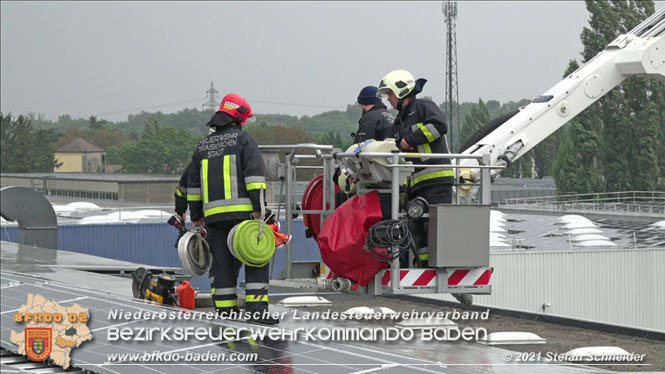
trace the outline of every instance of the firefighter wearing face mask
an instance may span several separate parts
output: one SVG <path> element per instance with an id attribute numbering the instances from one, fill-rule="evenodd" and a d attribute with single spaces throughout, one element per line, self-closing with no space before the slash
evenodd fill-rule
<path id="1" fill-rule="evenodd" d="M 396 70 L 387 74 L 381 81 L 378 88 L 378 95 L 386 96 L 391 105 L 399 111 L 394 123 L 394 135 L 398 148 L 403 152 L 417 152 L 426 155 L 422 157 L 406 158 L 415 164 L 437 166 L 437 168 L 425 167 L 416 168 L 413 174 L 406 181 L 409 198 L 423 197 L 430 205 L 452 203 L 452 188 L 454 181 L 454 169 L 443 168 L 439 165 L 449 165 L 451 160 L 438 158 L 427 158 L 426 153 L 449 153 L 446 137 L 447 129 L 442 110 L 430 100 L 416 98 L 417 94 L 421 92 L 426 82 L 423 78 L 415 80 L 412 74 L 405 70 Z M 421 233 L 419 247 L 425 247 L 427 243 L 426 239 L 427 235 Z M 421 252 L 420 260 L 426 262 L 428 255 Z M 420 230 L 425 224 L 419 224 L 416 230 Z"/>
<path id="2" fill-rule="evenodd" d="M 449 153 L 445 136 L 447 129 L 442 110 L 431 100 L 419 99 L 415 96 L 421 92 L 426 80 L 422 79 L 415 80 L 409 72 L 404 70 L 396 70 L 386 75 L 379 84 L 378 94 L 387 97 L 392 106 L 399 111 L 394 124 L 395 136 L 399 149 L 404 152 L 433 153 Z M 408 184 L 412 197 L 422 196 L 431 204 L 452 203 L 452 187 L 454 180 L 454 173 L 452 169 L 436 169 L 424 167 L 416 169 L 409 179 Z M 417 164 L 434 165 L 449 165 L 451 160 L 425 157 L 427 156 L 409 159 Z"/>

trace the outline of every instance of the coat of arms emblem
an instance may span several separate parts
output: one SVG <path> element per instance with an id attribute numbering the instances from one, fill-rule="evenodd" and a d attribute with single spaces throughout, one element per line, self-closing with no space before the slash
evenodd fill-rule
<path id="1" fill-rule="evenodd" d="M 27 357 L 34 361 L 44 361 L 49 357 L 52 347 L 52 328 L 25 328 L 25 350 Z"/>

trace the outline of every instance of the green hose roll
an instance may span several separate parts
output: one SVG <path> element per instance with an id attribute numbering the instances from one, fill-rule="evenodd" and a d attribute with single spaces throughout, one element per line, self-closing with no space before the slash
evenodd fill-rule
<path id="1" fill-rule="evenodd" d="M 262 267 L 268 264 L 274 255 L 276 246 L 273 232 L 269 225 L 265 224 L 258 220 L 246 220 L 235 226 L 231 230 L 227 239 L 227 243 L 232 255 L 244 264 L 253 267 Z M 259 236 L 261 228 L 263 229 L 263 234 Z"/>

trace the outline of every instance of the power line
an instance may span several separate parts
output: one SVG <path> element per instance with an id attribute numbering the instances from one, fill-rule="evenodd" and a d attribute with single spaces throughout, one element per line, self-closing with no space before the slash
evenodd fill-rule
<path id="1" fill-rule="evenodd" d="M 96 114 L 100 116 L 105 115 L 117 114 L 121 113 L 139 111 L 147 109 L 152 109 L 171 106 L 178 105 L 182 105 L 190 103 L 196 103 L 200 102 L 200 98 L 196 98 L 198 99 L 193 99 L 185 101 L 170 103 L 160 104 L 148 106 L 139 107 L 130 109 L 117 110 L 110 112 Z"/>
<path id="2" fill-rule="evenodd" d="M 253 100 L 247 100 L 251 103 L 273 104 L 280 105 L 295 106 L 316 107 L 331 108 L 346 109 L 346 107 L 344 106 L 325 105 L 313 104 L 294 103 L 282 102 L 265 101 Z"/>
<path id="3" fill-rule="evenodd" d="M 102 113 L 98 113 L 97 116 L 110 115 L 130 112 L 143 111 L 147 109 L 154 109 L 172 106 L 177 105 L 181 105 L 200 102 L 200 98 L 184 101 L 139 107 L 128 109 L 116 110 Z M 325 105 L 317 104 L 298 103 L 269 101 L 247 99 L 251 103 L 265 104 L 282 105 L 290 106 L 311 107 L 328 108 L 335 109 L 346 109 L 346 106 Z"/>

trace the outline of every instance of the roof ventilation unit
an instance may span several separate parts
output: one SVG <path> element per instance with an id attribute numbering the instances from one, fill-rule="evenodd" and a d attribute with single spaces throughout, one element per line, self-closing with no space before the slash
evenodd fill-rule
<path id="1" fill-rule="evenodd" d="M 8 221 L 18 221 L 19 237 L 19 244 L 48 248 L 57 249 L 57 219 L 53 208 L 49 201 L 41 194 L 31 189 L 20 187 L 14 187 L 10 186 L 0 189 L 0 215 Z"/>

